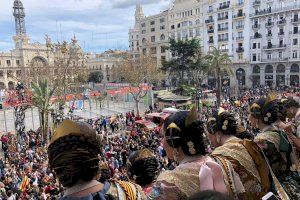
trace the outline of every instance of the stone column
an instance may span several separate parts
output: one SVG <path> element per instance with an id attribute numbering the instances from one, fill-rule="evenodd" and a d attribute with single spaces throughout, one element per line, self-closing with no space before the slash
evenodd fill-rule
<path id="1" fill-rule="evenodd" d="M 6 90 L 8 87 L 8 83 L 7 74 L 7 70 L 3 70 L 3 78 Z"/>
<path id="2" fill-rule="evenodd" d="M 290 86 L 290 72 L 291 66 L 287 65 L 286 64 L 285 73 L 285 84 L 286 86 Z"/>
<path id="3" fill-rule="evenodd" d="M 264 66 L 260 66 L 260 85 L 265 85 L 265 67 Z"/>

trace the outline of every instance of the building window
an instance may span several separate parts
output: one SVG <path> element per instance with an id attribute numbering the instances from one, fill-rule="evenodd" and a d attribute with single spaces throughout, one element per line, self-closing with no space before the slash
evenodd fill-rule
<path id="1" fill-rule="evenodd" d="M 155 36 L 151 36 L 151 42 L 155 42 Z"/>
<path id="2" fill-rule="evenodd" d="M 142 34 L 146 34 L 146 30 L 142 30 Z"/>
<path id="3" fill-rule="evenodd" d="M 147 49 L 145 48 L 143 48 L 142 51 L 144 55 L 147 53 Z"/>
<path id="4" fill-rule="evenodd" d="M 257 61 L 257 57 L 256 54 L 253 54 L 252 57 L 252 61 Z"/>
<path id="5" fill-rule="evenodd" d="M 253 43 L 252 49 L 256 49 L 256 43 Z"/>
<path id="6" fill-rule="evenodd" d="M 164 30 L 165 29 L 165 25 L 161 25 L 163 26 L 160 26 L 160 30 Z"/>
<path id="7" fill-rule="evenodd" d="M 257 43 L 257 48 L 260 49 L 260 43 Z"/>
<path id="8" fill-rule="evenodd" d="M 3 71 L 1 69 L 0 73 L 0 77 L 3 77 L 4 75 Z"/>
<path id="9" fill-rule="evenodd" d="M 298 51 L 293 51 L 293 58 L 298 58 Z"/>
<path id="10" fill-rule="evenodd" d="M 163 33 L 160 38 L 161 41 L 164 41 L 165 39 L 165 35 Z"/>
<path id="11" fill-rule="evenodd" d="M 150 24 L 151 25 L 155 25 L 155 21 L 151 21 Z"/>
<path id="12" fill-rule="evenodd" d="M 165 18 L 161 18 L 160 20 L 160 24 L 161 23 L 165 22 Z"/>
<path id="13" fill-rule="evenodd" d="M 172 30 L 175 29 L 175 25 L 172 25 L 171 28 Z"/>
<path id="14" fill-rule="evenodd" d="M 156 47 L 151 47 L 150 52 L 151 50 L 151 54 L 156 54 L 157 52 L 156 51 Z"/>
<path id="15" fill-rule="evenodd" d="M 282 59 L 282 52 L 279 52 L 278 54 L 278 58 L 281 59 Z"/>
<path id="16" fill-rule="evenodd" d="M 166 52 L 166 48 L 163 46 L 161 46 L 161 53 L 165 53 Z"/>
<path id="17" fill-rule="evenodd" d="M 146 25 L 147 24 L 143 23 L 142 22 L 141 27 L 146 27 Z"/>
<path id="18" fill-rule="evenodd" d="M 296 38 L 294 39 L 293 40 L 293 45 L 298 45 L 298 39 Z"/>
<path id="19" fill-rule="evenodd" d="M 11 66 L 11 61 L 10 60 L 6 60 L 6 62 L 7 66 Z"/>
<path id="20" fill-rule="evenodd" d="M 293 28 L 293 32 L 294 34 L 298 34 L 298 26 L 297 26 Z"/>
<path id="21" fill-rule="evenodd" d="M 267 59 L 270 60 L 272 59 L 272 54 L 270 53 L 267 54 Z"/>
<path id="22" fill-rule="evenodd" d="M 193 30 L 191 30 L 193 29 L 189 30 L 189 37 L 193 37 Z"/>
<path id="23" fill-rule="evenodd" d="M 208 12 L 213 12 L 213 6 L 209 6 Z"/>
<path id="24" fill-rule="evenodd" d="M 151 28 L 151 32 L 155 32 L 155 28 Z"/>
<path id="25" fill-rule="evenodd" d="M 19 66 L 20 66 L 20 60 L 16 60 L 16 65 Z"/>
<path id="26" fill-rule="evenodd" d="M 243 54 L 238 54 L 238 58 L 239 60 L 243 60 Z"/>

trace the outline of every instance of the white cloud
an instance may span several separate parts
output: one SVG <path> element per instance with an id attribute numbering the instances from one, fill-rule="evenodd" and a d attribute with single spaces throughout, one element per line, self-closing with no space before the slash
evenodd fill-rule
<path id="1" fill-rule="evenodd" d="M 128 29 L 134 25 L 134 7 L 132 7 L 136 2 L 136 0 L 50 0 L 22 0 L 25 8 L 26 16 L 26 23 L 27 33 L 33 41 L 38 41 L 44 44 L 44 35 L 48 34 L 52 37 L 53 41 L 60 40 L 69 40 L 75 33 L 82 46 L 85 46 L 87 51 L 91 50 L 95 51 L 100 50 L 104 50 L 108 48 L 128 48 Z M 14 20 L 12 13 L 13 0 L 0 0 L 0 51 L 9 51 L 13 46 L 12 36 L 14 35 Z M 155 14 L 162 10 L 162 8 L 166 6 L 170 0 L 141 0 L 145 14 Z M 125 9 L 121 10 L 112 9 L 117 7 Z M 61 26 L 61 34 L 60 31 L 60 24 Z"/>
<path id="2" fill-rule="evenodd" d="M 112 0 L 112 7 L 115 8 L 128 8 L 132 6 L 136 5 L 136 4 L 139 0 Z M 154 4 L 158 4 L 166 2 L 169 2 L 169 0 L 140 0 L 140 2 L 142 5 Z"/>

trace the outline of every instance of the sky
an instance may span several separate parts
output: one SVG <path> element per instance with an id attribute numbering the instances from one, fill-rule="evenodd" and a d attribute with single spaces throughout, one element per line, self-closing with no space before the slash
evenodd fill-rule
<path id="1" fill-rule="evenodd" d="M 45 34 L 49 35 L 53 42 L 66 40 L 70 41 L 75 34 L 80 44 L 86 52 L 92 52 L 99 53 L 109 49 L 128 49 L 128 29 L 134 26 L 134 19 L 135 5 L 138 0 L 22 0 L 25 9 L 26 17 L 25 19 L 26 23 L 27 34 L 30 38 L 32 42 L 36 42 L 45 43 Z M 13 43 L 12 38 L 15 34 L 14 18 L 12 15 L 12 9 L 14 0 L 0 0 L 0 52 L 13 49 Z M 170 7 L 171 0 L 140 0 L 143 7 L 144 12 L 146 16 L 158 13 Z"/>

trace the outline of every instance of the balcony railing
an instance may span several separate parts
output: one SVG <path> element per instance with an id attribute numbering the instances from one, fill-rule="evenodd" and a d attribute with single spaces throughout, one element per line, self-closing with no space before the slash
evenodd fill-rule
<path id="1" fill-rule="evenodd" d="M 283 57 L 285 58 L 273 58 L 269 59 L 263 58 L 260 60 L 263 62 L 278 62 L 283 61 L 287 61 L 290 59 L 287 57 Z"/>
<path id="2" fill-rule="evenodd" d="M 218 10 L 221 10 L 226 9 L 230 7 L 230 4 L 227 4 L 219 6 Z"/>
<path id="3" fill-rule="evenodd" d="M 262 15 L 273 13 L 280 12 L 288 11 L 292 11 L 300 8 L 300 4 L 297 3 L 296 5 L 286 6 L 282 8 L 270 8 L 259 11 L 255 11 L 255 13 L 250 14 L 250 18 L 251 17 Z"/>
<path id="4" fill-rule="evenodd" d="M 267 27 L 270 27 L 274 25 L 274 22 L 269 22 L 265 23 L 266 28 Z"/>
<path id="5" fill-rule="evenodd" d="M 210 33 L 214 33 L 214 29 L 210 29 L 207 31 L 210 35 Z"/>
<path id="6" fill-rule="evenodd" d="M 245 13 L 238 13 L 238 14 L 233 16 L 234 20 L 236 18 L 245 17 Z"/>
<path id="7" fill-rule="evenodd" d="M 244 52 L 244 48 L 242 47 L 240 47 L 236 49 L 236 52 L 239 53 Z"/>
<path id="8" fill-rule="evenodd" d="M 261 2 L 260 0 L 256 0 L 253 2 L 253 6 L 258 6 L 262 3 Z"/>
<path id="9" fill-rule="evenodd" d="M 284 32 L 279 32 L 278 35 L 280 36 L 284 35 Z"/>
<path id="10" fill-rule="evenodd" d="M 286 46 L 286 44 L 276 45 L 269 44 L 271 45 L 264 46 L 263 49 L 274 49 L 285 48 Z"/>
<path id="11" fill-rule="evenodd" d="M 243 36 L 240 36 L 236 37 L 236 40 L 243 40 L 245 38 Z"/>
<path id="12" fill-rule="evenodd" d="M 283 25 L 287 22 L 286 21 L 285 19 L 281 19 L 281 20 L 277 22 L 277 25 Z"/>
<path id="13" fill-rule="evenodd" d="M 224 27 L 222 28 L 218 28 L 218 31 L 227 31 L 228 29 L 228 27 Z"/>
<path id="14" fill-rule="evenodd" d="M 220 49 L 221 52 L 229 52 L 229 49 Z"/>
<path id="15" fill-rule="evenodd" d="M 228 18 L 228 16 L 224 16 L 226 17 L 218 17 L 219 22 L 220 21 L 223 20 L 227 20 Z"/>
<path id="16" fill-rule="evenodd" d="M 237 24 L 236 29 L 243 29 L 244 27 L 244 25 L 238 25 Z"/>
<path id="17" fill-rule="evenodd" d="M 291 23 L 299 23 L 300 22 L 299 18 L 293 18 L 292 20 L 291 18 Z"/>
<path id="18" fill-rule="evenodd" d="M 219 38 L 218 40 L 219 42 L 223 42 L 228 41 L 228 38 Z"/>
<path id="19" fill-rule="evenodd" d="M 272 33 L 270 33 L 265 36 L 269 37 L 272 37 Z"/>
<path id="20" fill-rule="evenodd" d="M 255 24 L 251 27 L 254 29 L 259 29 L 261 25 L 259 24 Z"/>
<path id="21" fill-rule="evenodd" d="M 260 34 L 256 34 L 253 36 L 249 38 L 252 39 L 257 39 L 262 38 L 262 35 Z"/>
<path id="22" fill-rule="evenodd" d="M 214 40 L 209 40 L 208 43 L 210 44 L 214 43 Z"/>
<path id="23" fill-rule="evenodd" d="M 300 34 L 300 31 L 290 31 L 289 34 Z"/>
<path id="24" fill-rule="evenodd" d="M 205 20 L 206 25 L 207 24 L 212 23 L 215 21 L 212 19 L 207 19 L 209 20 Z"/>

